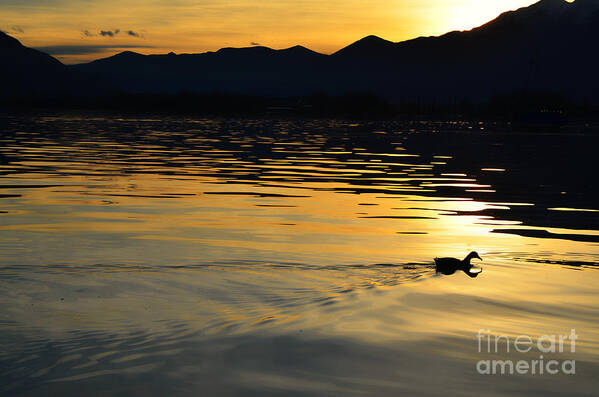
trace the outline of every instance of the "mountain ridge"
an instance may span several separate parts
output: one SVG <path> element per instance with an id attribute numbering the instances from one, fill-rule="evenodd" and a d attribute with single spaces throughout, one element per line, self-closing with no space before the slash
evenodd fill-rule
<path id="1" fill-rule="evenodd" d="M 366 92 L 393 102 L 406 101 L 487 101 L 494 95 L 518 92 L 551 92 L 580 100 L 589 100 L 599 103 L 599 84 L 594 67 L 599 61 L 599 57 L 592 44 L 599 36 L 599 0 L 577 0 L 572 3 L 561 0 L 542 0 L 532 5 L 500 14 L 497 18 L 471 30 L 449 32 L 440 36 L 420 37 L 400 42 L 393 42 L 373 35 L 367 36 L 329 55 L 318 53 L 300 45 L 278 50 L 262 46 L 223 48 L 217 51 L 194 54 L 156 54 L 146 55 L 128 51 L 83 64 L 60 66 L 71 74 L 71 88 L 73 95 L 96 96 L 111 93 L 172 94 L 180 92 L 208 93 L 213 92 L 270 97 L 289 97 L 321 93 L 331 95 Z"/>
<path id="2" fill-rule="evenodd" d="M 506 17 L 517 15 L 525 10 L 532 12 L 536 12 L 540 10 L 543 12 L 552 11 L 566 7 L 581 6 L 588 8 L 590 7 L 599 9 L 599 0 L 577 0 L 573 2 L 569 2 L 565 0 L 541 0 L 529 6 L 504 12 L 494 19 L 480 26 L 467 30 L 455 30 L 436 36 L 421 36 L 397 42 L 390 41 L 375 35 L 368 35 L 330 54 L 332 56 L 339 55 L 354 47 L 367 47 L 372 45 L 390 47 L 427 39 L 443 38 L 449 36 L 461 33 L 473 32 L 483 28 L 487 28 L 494 23 Z M 224 47 L 214 51 L 210 51 L 194 53 L 177 54 L 180 55 L 199 55 L 215 53 L 224 53 L 236 50 L 245 51 L 250 51 L 253 49 L 258 49 L 278 52 L 288 50 L 292 48 L 300 47 L 317 54 L 326 55 L 300 45 L 295 45 L 291 47 L 282 49 L 274 49 L 269 47 L 263 46 L 231 47 Z M 131 51 L 124 51 L 109 57 L 97 59 L 88 63 L 104 59 L 108 59 L 120 54 L 129 53 L 141 55 L 152 55 L 161 56 L 169 54 L 142 54 Z"/>

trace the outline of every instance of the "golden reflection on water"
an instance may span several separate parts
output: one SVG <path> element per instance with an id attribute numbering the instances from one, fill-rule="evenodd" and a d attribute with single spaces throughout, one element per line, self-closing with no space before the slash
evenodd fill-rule
<path id="1" fill-rule="evenodd" d="M 533 257 L 539 252 L 553 252 L 558 256 L 567 252 L 589 253 L 591 262 L 596 252 L 594 245 L 565 240 L 533 239 L 489 233 L 499 226 L 530 229 L 519 222 L 495 219 L 491 216 L 466 215 L 490 209 L 509 210 L 512 203 L 490 203 L 471 200 L 435 200 L 419 195 L 382 197 L 378 194 L 349 195 L 336 193 L 334 189 L 345 190 L 355 186 L 342 183 L 311 183 L 309 191 L 303 184 L 297 189 L 292 187 L 223 185 L 216 179 L 204 178 L 201 182 L 184 180 L 166 180 L 157 175 L 149 174 L 126 178 L 113 177 L 99 185 L 85 186 L 90 183 L 89 177 L 60 178 L 61 188 L 21 189 L 6 189 L 7 193 L 20 194 L 3 219 L 13 217 L 20 222 L 0 224 L 0 231 L 12 231 L 62 233 L 66 236 L 79 233 L 110 234 L 116 239 L 139 239 L 163 241 L 166 250 L 168 241 L 196 242 L 198 254 L 204 246 L 235 247 L 282 253 L 282 258 L 293 252 L 293 258 L 308 262 L 316 255 L 318 263 L 324 258 L 336 264 L 359 261 L 372 262 L 406 260 L 427 260 L 439 254 L 461 256 L 467 251 L 475 248 L 483 252 L 515 252 Z M 568 233 L 564 228 L 543 228 L 552 233 Z M 598 230 L 582 230 L 586 235 L 599 235 Z"/>
<path id="2" fill-rule="evenodd" d="M 585 167 L 575 164 L 573 170 L 532 168 L 525 161 L 492 149 L 497 142 L 515 138 L 502 135 L 463 135 L 461 131 L 404 133 L 406 126 L 360 126 L 333 122 L 169 120 L 72 120 L 59 118 L 37 123 L 20 121 L 30 134 L 9 133 L 1 138 L 0 203 L 0 319 L 5 337 L 24 334 L 34 354 L 46 354 L 43 342 L 82 341 L 60 347 L 59 362 L 73 362 L 65 367 L 34 365 L 43 381 L 91 379 L 116 364 L 135 373 L 152 373 L 162 357 L 183 357 L 188 343 L 200 347 L 206 338 L 279 335 L 327 338 L 356 346 L 398 348 L 403 353 L 468 363 L 477 361 L 475 333 L 483 327 L 506 335 L 563 333 L 575 327 L 580 333 L 580 360 L 595 364 L 599 353 L 597 280 L 599 229 L 593 195 L 574 182 Z M 459 272 L 449 277 L 437 275 L 432 260 L 439 255 L 461 258 L 474 249 L 484 258 L 482 273 L 474 280 Z M 26 354 L 15 344 L 6 345 L 7 362 Z M 545 171 L 557 180 L 553 185 L 532 182 L 546 179 Z M 105 346 L 92 341 L 110 339 L 117 335 L 119 341 Z M 568 141 L 571 146 L 589 148 L 589 142 Z M 95 353 L 70 360 L 83 348 Z M 147 343 L 155 347 L 140 351 L 135 343 Z"/>
<path id="3" fill-rule="evenodd" d="M 412 137 L 395 132 L 390 139 L 376 130 L 357 133 L 333 131 L 332 139 L 323 133 L 287 128 L 256 134 L 251 133 L 241 139 L 235 131 L 215 136 L 209 121 L 207 130 L 188 129 L 166 132 L 152 128 L 141 138 L 132 142 L 116 142 L 116 134 L 101 134 L 94 139 L 79 138 L 70 146 L 55 142 L 51 136 L 33 135 L 31 146 L 14 143 L 3 148 L 18 160 L 11 163 L 14 171 L 7 171 L 5 193 L 21 196 L 2 200 L 8 205 L 0 230 L 87 236 L 87 248 L 93 248 L 93 239 L 104 234 L 109 240 L 130 240 L 129 249 L 139 240 L 162 242 L 163 256 L 150 259 L 165 263 L 195 260 L 217 246 L 217 256 L 226 250 L 231 259 L 270 255 L 307 262 L 344 263 L 406 260 L 419 261 L 439 254 L 460 256 L 470 249 L 534 257 L 541 251 L 544 257 L 576 252 L 580 261 L 595 261 L 595 245 L 564 239 L 521 238 L 518 233 L 538 229 L 558 237 L 573 234 L 565 228 L 528 226 L 520 219 L 501 219 L 501 215 L 526 207 L 539 208 L 533 203 L 515 203 L 493 200 L 494 186 L 484 182 L 485 174 L 477 175 L 477 170 L 503 174 L 510 171 L 504 167 L 476 167 L 466 172 L 446 172 L 459 154 L 446 155 L 406 152 Z M 588 240 L 597 235 L 596 229 L 584 228 L 575 232 Z M 105 262 L 122 261 L 115 243 L 110 247 L 118 251 L 105 257 Z M 43 184 L 49 187 L 19 189 L 18 184 Z M 489 233 L 509 226 L 510 234 Z M 437 196 L 444 189 L 451 189 L 453 197 L 447 195 Z M 407 158 L 411 162 L 388 162 L 394 158 Z M 183 251 L 191 257 L 168 254 Z M 59 256 L 48 261 L 59 262 L 66 259 Z M 250 150 L 239 145 L 256 144 Z M 277 134 L 287 137 L 277 142 Z M 472 193 L 485 196 L 474 199 Z M 141 246 L 136 255 L 143 255 Z"/>

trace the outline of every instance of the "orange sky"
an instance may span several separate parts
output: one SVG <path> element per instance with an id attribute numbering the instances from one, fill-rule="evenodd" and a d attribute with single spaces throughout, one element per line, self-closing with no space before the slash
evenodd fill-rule
<path id="1" fill-rule="evenodd" d="M 534 0 L 383 0 L 330 0 L 326 2 L 319 0 L 186 0 L 0 0 L 0 29 L 17 38 L 29 47 L 41 47 L 66 63 L 77 63 L 111 55 L 127 49 L 142 53 L 203 52 L 229 46 L 242 47 L 256 43 L 278 49 L 300 44 L 322 53 L 331 53 L 369 34 L 374 34 L 392 41 L 399 41 L 423 35 L 438 35 L 448 31 L 469 29 L 492 19 L 502 12 L 533 4 Z"/>

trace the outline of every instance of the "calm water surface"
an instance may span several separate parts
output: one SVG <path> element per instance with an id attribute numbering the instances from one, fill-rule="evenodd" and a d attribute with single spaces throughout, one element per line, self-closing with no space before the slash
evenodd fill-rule
<path id="1" fill-rule="evenodd" d="M 2 118 L 0 149 L 0 393 L 11 395 L 399 395 L 550 395 L 597 395 L 599 362 L 599 268 L 599 214 L 596 155 L 599 136 L 556 132 L 518 133 L 482 123 L 384 123 L 320 121 L 38 116 Z M 475 366 L 480 359 L 539 359 L 538 349 L 524 355 L 503 350 L 493 354 L 478 351 L 478 330 L 510 336 L 578 333 L 576 351 L 546 355 L 557 360 L 576 359 L 576 375 L 480 375 Z M 435 256 L 463 257 L 474 249 L 485 259 L 479 277 L 437 275 L 432 261 Z"/>

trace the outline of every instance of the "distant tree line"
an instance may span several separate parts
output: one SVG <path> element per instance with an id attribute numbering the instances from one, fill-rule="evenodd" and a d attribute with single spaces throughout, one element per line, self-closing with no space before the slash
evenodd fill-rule
<path id="1" fill-rule="evenodd" d="M 459 119 L 484 119 L 489 120 L 556 124 L 583 121 L 599 121 L 599 108 L 587 100 L 573 100 L 563 95 L 549 92 L 517 92 L 517 93 L 493 95 L 488 101 L 477 103 L 464 99 L 453 98 L 434 100 L 404 100 L 394 103 L 371 93 L 358 93 L 336 96 L 325 94 L 316 94 L 307 96 L 282 98 L 262 97 L 224 93 L 133 94 L 120 94 L 107 96 L 100 98 L 76 98 L 66 97 L 56 98 L 37 96 L 4 100 L 0 105 L 6 111 L 31 111 L 42 110 L 105 111 L 129 113 L 151 112 L 156 113 L 196 115 L 249 116 L 292 115 L 310 117 L 341 117 L 357 119 L 389 118 L 454 120 Z"/>

